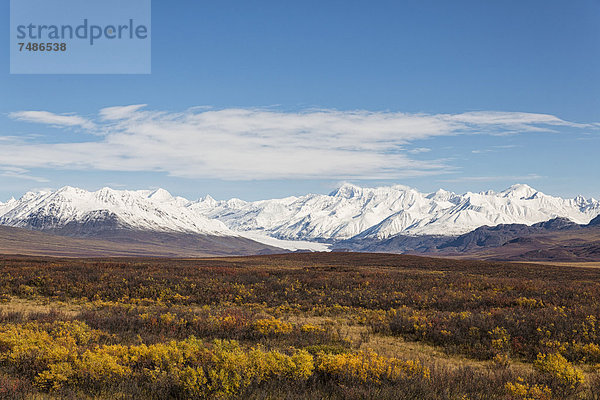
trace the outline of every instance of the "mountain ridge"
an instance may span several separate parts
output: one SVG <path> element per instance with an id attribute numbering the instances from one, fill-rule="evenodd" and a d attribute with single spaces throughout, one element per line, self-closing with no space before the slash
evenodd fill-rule
<path id="1" fill-rule="evenodd" d="M 514 185 L 504 191 L 497 193 L 490 191 L 477 193 L 469 192 L 462 195 L 442 190 L 432 193 L 423 193 L 402 185 L 374 188 L 362 188 L 355 185 L 346 184 L 327 195 L 314 194 L 297 197 L 231 204 L 223 201 L 209 206 L 195 205 L 207 216 L 221 220 L 232 230 L 261 229 L 273 236 L 285 239 L 324 240 L 346 240 L 354 237 L 384 239 L 400 234 L 412 236 L 427 235 L 460 235 L 484 225 L 496 225 L 504 223 L 517 223 L 532 224 L 558 217 L 565 217 L 583 225 L 600 213 L 600 202 L 593 199 L 586 200 L 581 197 L 565 199 L 546 195 L 526 185 Z"/>
<path id="2" fill-rule="evenodd" d="M 600 214 L 600 201 L 579 196 L 571 199 L 549 196 L 527 185 L 516 184 L 500 192 L 488 191 L 459 194 L 441 189 L 431 193 L 422 193 L 408 186 L 398 185 L 370 188 L 349 184 L 344 184 L 328 194 L 311 194 L 250 202 L 238 199 L 216 200 L 209 195 L 194 201 L 172 195 L 164 189 L 146 190 L 117 190 L 106 187 L 94 192 L 67 186 L 55 191 L 29 192 L 20 198 L 0 203 L 0 225 L 28 228 L 73 236 L 84 236 L 104 231 L 123 230 L 209 235 L 224 237 L 243 236 L 246 232 L 259 233 L 276 239 L 332 243 L 352 239 L 358 240 L 381 241 L 398 236 L 460 236 L 484 226 L 498 226 L 504 224 L 523 224 L 529 226 L 557 218 L 566 218 L 576 224 L 586 224 L 596 220 Z"/>

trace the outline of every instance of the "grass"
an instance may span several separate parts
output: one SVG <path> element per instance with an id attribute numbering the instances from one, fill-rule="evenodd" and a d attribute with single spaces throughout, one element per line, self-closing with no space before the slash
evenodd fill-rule
<path id="1" fill-rule="evenodd" d="M 187 259 L 69 259 L 5 257 L 0 259 L 0 398 L 97 398 L 213 398 L 532 399 L 598 399 L 600 388 L 600 269 L 571 266 L 468 261 L 379 254 L 316 253 L 227 258 Z"/>

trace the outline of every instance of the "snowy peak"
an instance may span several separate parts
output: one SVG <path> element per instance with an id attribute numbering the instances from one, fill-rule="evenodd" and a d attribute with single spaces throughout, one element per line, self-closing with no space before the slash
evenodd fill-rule
<path id="1" fill-rule="evenodd" d="M 516 198 L 523 199 L 530 198 L 534 196 L 539 192 L 529 186 L 525 184 L 515 184 L 510 187 L 502 192 L 500 193 L 506 197 Z"/>
<path id="2" fill-rule="evenodd" d="M 0 207 L 9 205 L 10 204 L 15 202 L 17 200 L 13 197 L 11 197 L 8 201 L 4 203 L 0 201 Z"/>
<path id="3" fill-rule="evenodd" d="M 348 199 L 359 196 L 363 193 L 363 189 L 361 187 L 348 183 L 344 183 L 337 189 L 330 193 L 330 196 L 335 197 L 339 197 Z"/>
<path id="4" fill-rule="evenodd" d="M 153 191 L 130 191 L 105 188 L 92 192 L 67 186 L 53 192 L 29 192 L 20 199 L 0 207 L 0 224 L 5 225 L 38 229 L 59 229 L 79 224 L 98 227 L 109 220 L 112 228 L 116 227 L 151 231 L 178 232 L 236 236 L 222 222 L 210 219 L 188 208 L 189 201 L 171 196 L 166 190 L 160 189 Z"/>
<path id="5" fill-rule="evenodd" d="M 428 199 L 436 201 L 449 201 L 457 196 L 456 195 L 456 194 L 452 192 L 444 190 L 445 189 L 439 189 L 439 190 L 426 196 Z"/>
<path id="6" fill-rule="evenodd" d="M 150 199 L 157 202 L 166 202 L 173 201 L 174 199 L 172 195 L 166 190 L 159 188 L 152 192 L 148 197 Z"/>
<path id="7" fill-rule="evenodd" d="M 567 218 L 577 223 L 584 224 L 600 213 L 600 205 L 597 201 L 576 199 L 563 199 L 546 195 L 526 185 L 517 184 L 499 193 L 491 191 L 476 193 L 469 192 L 461 195 L 441 189 L 433 193 L 425 194 L 409 187 L 398 185 L 388 187 L 364 188 L 346 183 L 328 195 L 312 194 L 296 198 L 266 200 L 255 202 L 220 202 L 212 209 L 202 208 L 207 217 L 219 219 L 234 231 L 257 230 L 277 238 L 291 240 L 339 240 L 357 237 L 384 239 L 396 235 L 461 235 L 484 225 L 491 226 L 514 223 L 530 225 L 559 217 Z"/>
<path id="8" fill-rule="evenodd" d="M 234 198 L 218 201 L 209 196 L 193 201 L 174 196 L 164 189 L 131 191 L 106 188 L 93 192 L 67 186 L 53 192 L 29 192 L 19 199 L 0 203 L 0 224 L 38 229 L 60 229 L 73 225 L 87 229 L 100 229 L 104 227 L 122 227 L 130 229 L 222 235 L 266 235 L 277 239 L 323 241 L 363 238 L 385 239 L 397 235 L 461 235 L 483 226 L 496 226 L 502 224 L 522 224 L 531 225 L 558 218 L 554 223 L 568 225 L 567 219 L 578 224 L 586 224 L 600 215 L 600 202 L 579 196 L 571 200 L 546 195 L 526 185 L 518 184 L 498 193 L 492 191 L 458 194 L 441 189 L 433 193 L 422 193 L 410 187 L 399 185 L 366 189 L 346 182 L 328 195 L 318 194 L 250 202 Z"/>

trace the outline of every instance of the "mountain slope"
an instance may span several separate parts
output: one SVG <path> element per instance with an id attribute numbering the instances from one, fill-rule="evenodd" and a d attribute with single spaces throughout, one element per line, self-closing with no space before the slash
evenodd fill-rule
<path id="1" fill-rule="evenodd" d="M 153 191 L 120 191 L 107 188 L 92 192 L 70 187 L 65 187 L 54 192 L 29 192 L 17 201 L 13 199 L 0 205 L 0 224 L 5 226 L 0 239 L 0 251 L 27 254 L 37 254 L 44 251 L 54 255 L 103 256 L 128 255 L 145 256 L 189 256 L 266 254 L 284 250 L 239 236 L 226 227 L 222 222 L 208 218 L 193 211 L 186 206 L 192 203 L 183 198 L 171 196 L 167 191 L 160 189 Z M 51 235 L 38 238 L 43 246 L 39 246 L 33 233 L 27 235 L 21 230 L 8 235 L 6 227 L 31 229 L 64 236 L 90 239 L 83 242 L 68 238 Z M 23 237 L 11 245 L 9 240 L 16 240 Z"/>
<path id="2" fill-rule="evenodd" d="M 0 254 L 13 254 L 64 257 L 194 257 L 248 255 L 281 253 L 281 249 L 260 244 L 243 238 L 187 234 L 121 231 L 116 231 L 109 235 L 107 231 L 104 239 L 78 238 L 60 236 L 22 228 L 0 226 Z"/>
<path id="3" fill-rule="evenodd" d="M 595 261 L 600 261 L 600 227 L 586 225 L 576 228 L 557 230 L 549 230 L 513 238 L 499 246 L 487 247 L 474 247 L 464 251 L 456 248 L 452 254 L 451 248 L 443 249 L 440 254 L 467 256 L 471 258 L 528 261 L 570 261 L 574 262 Z"/>
<path id="4" fill-rule="evenodd" d="M 115 231 L 155 232 L 229 237 L 244 236 L 255 238 L 267 236 L 287 240 L 305 240 L 331 243 L 347 240 L 375 243 L 393 239 L 398 246 L 402 241 L 419 247 L 415 239 L 396 239 L 416 237 L 459 236 L 483 226 L 496 226 L 510 224 L 531 225 L 556 218 L 567 218 L 577 224 L 586 224 L 600 214 L 600 201 L 582 198 L 566 199 L 546 195 L 526 185 L 515 185 L 500 193 L 489 192 L 457 194 L 442 190 L 427 194 L 402 185 L 374 188 L 363 188 L 346 183 L 330 194 L 310 194 L 302 196 L 249 202 L 238 199 L 218 201 L 208 196 L 196 202 L 172 196 L 164 190 L 146 191 L 115 190 L 106 188 L 94 192 L 68 187 L 52 192 L 30 192 L 19 199 L 0 204 L 0 225 L 28 228 L 77 237 L 103 237 Z"/>
<path id="5" fill-rule="evenodd" d="M 600 224 L 596 224 L 597 218 L 587 225 L 578 225 L 565 218 L 558 218 L 548 221 L 531 225 L 517 224 L 503 224 L 492 227 L 484 226 L 462 235 L 454 237 L 444 236 L 409 236 L 399 235 L 383 240 L 378 240 L 371 238 L 354 238 L 336 243 L 333 250 L 345 250 L 368 252 L 381 252 L 419 254 L 462 258 L 522 261 L 568 261 L 573 262 L 600 261 Z"/>
<path id="6" fill-rule="evenodd" d="M 492 227 L 486 226 L 481 227 L 447 242 L 437 247 L 439 250 L 449 249 L 453 249 L 453 251 L 462 252 L 477 248 L 486 248 L 502 246 L 512 239 L 522 237 L 528 237 L 532 235 L 541 234 L 552 232 L 577 230 L 581 226 L 565 218 L 556 218 L 551 220 L 531 225 L 517 224 L 503 224 Z"/>
<path id="7" fill-rule="evenodd" d="M 0 206 L 0 225 L 55 231 L 76 236 L 107 230 L 124 229 L 166 232 L 177 232 L 225 236 L 236 236 L 224 224 L 193 212 L 185 206 L 191 204 L 188 200 L 178 197 L 174 197 L 164 190 L 148 191 L 119 191 L 107 188 L 92 192 L 70 187 L 65 187 L 54 192 L 29 192 L 17 201 L 13 200 Z"/>

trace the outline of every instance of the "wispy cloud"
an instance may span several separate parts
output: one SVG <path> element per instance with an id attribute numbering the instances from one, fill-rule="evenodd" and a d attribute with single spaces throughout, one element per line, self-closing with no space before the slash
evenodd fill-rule
<path id="1" fill-rule="evenodd" d="M 98 135 L 85 142 L 45 143 L 32 141 L 24 142 L 5 140 L 0 148 L 0 165 L 28 168 L 50 168 L 122 171 L 158 171 L 181 177 L 238 180 L 311 178 L 344 179 L 392 179 L 448 173 L 454 169 L 446 160 L 415 160 L 410 155 L 428 152 L 424 147 L 406 150 L 406 146 L 416 141 L 435 137 L 471 134 L 496 134 L 550 130 L 560 127 L 583 128 L 589 125 L 571 123 L 550 115 L 521 113 L 477 112 L 458 114 L 412 114 L 392 112 L 309 110 L 298 112 L 285 112 L 268 109 L 225 109 L 193 108 L 178 113 L 148 110 L 143 105 L 103 108 L 94 121 L 71 114 L 58 115 L 42 111 L 22 111 L 10 114 L 15 119 L 61 126 L 76 126 Z"/>
<path id="2" fill-rule="evenodd" d="M 117 120 L 130 119 L 136 116 L 136 112 L 145 107 L 145 104 L 140 104 L 138 105 L 122 106 L 108 107 L 101 110 L 99 114 L 102 120 L 111 121 Z"/>
<path id="3" fill-rule="evenodd" d="M 416 148 L 408 150 L 407 152 L 411 154 L 415 154 L 426 153 L 431 151 L 431 149 L 429 148 L 419 147 L 421 148 Z"/>
<path id="4" fill-rule="evenodd" d="M 515 145 L 499 145 L 497 146 L 493 146 L 490 148 L 482 149 L 478 149 L 472 150 L 473 155 L 474 154 L 481 154 L 497 152 L 503 150 L 516 148 L 521 146 Z"/>
<path id="5" fill-rule="evenodd" d="M 515 112 L 479 111 L 463 113 L 453 116 L 453 119 L 462 123 L 480 127 L 487 127 L 490 129 L 489 133 L 503 134 L 516 133 L 524 131 L 551 131 L 550 126 L 558 127 L 587 128 L 597 128 L 597 124 L 585 124 L 566 121 L 552 115 L 546 114 Z M 501 129 L 496 131 L 496 127 Z"/>
<path id="6" fill-rule="evenodd" d="M 527 174 L 529 175 L 497 176 L 466 176 L 454 178 L 444 179 L 437 180 L 440 182 L 452 183 L 463 182 L 480 182 L 503 181 L 516 182 L 521 181 L 525 181 L 538 180 L 544 178 L 543 176 L 536 174 Z"/>
<path id="7" fill-rule="evenodd" d="M 24 168 L 5 166 L 7 167 L 0 167 L 0 177 L 20 179 L 29 180 L 41 183 L 49 182 L 49 180 L 45 178 L 33 176 L 28 174 L 30 172 Z"/>
<path id="8" fill-rule="evenodd" d="M 20 111 L 10 113 L 9 117 L 17 120 L 35 123 L 38 123 L 64 127 L 80 127 L 86 129 L 94 129 L 95 124 L 87 119 L 82 117 L 70 114 L 57 114 L 46 111 Z"/>

